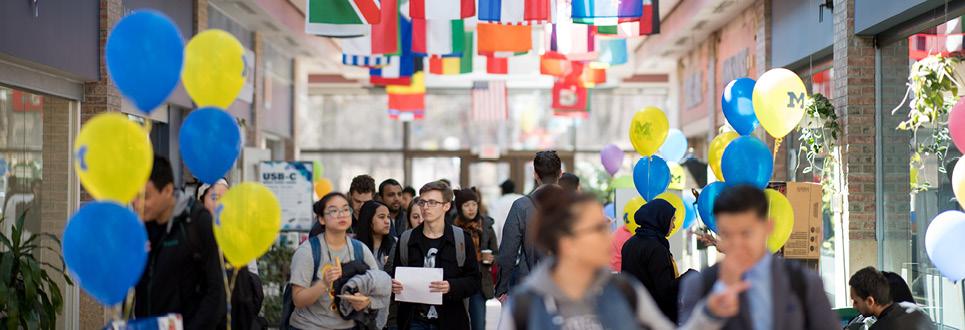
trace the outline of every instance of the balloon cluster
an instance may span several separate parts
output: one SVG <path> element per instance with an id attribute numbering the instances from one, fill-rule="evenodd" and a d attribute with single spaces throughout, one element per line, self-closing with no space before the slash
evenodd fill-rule
<path id="1" fill-rule="evenodd" d="M 712 212 L 715 200 L 727 185 L 745 184 L 764 189 L 769 202 L 770 218 L 774 223 L 774 230 L 768 240 L 768 248 L 773 252 L 779 250 L 789 238 L 794 220 L 792 206 L 784 195 L 772 189 L 765 189 L 773 174 L 773 155 L 765 143 L 751 135 L 759 125 L 776 140 L 775 151 L 785 136 L 797 127 L 804 115 L 807 96 L 805 85 L 795 73 L 787 69 L 777 68 L 765 72 L 757 82 L 746 77 L 733 80 L 726 85 L 721 97 L 722 111 L 733 131 L 720 134 L 711 141 L 708 155 L 709 165 L 718 181 L 705 186 L 697 199 L 697 210 L 703 223 L 712 231 L 717 232 L 716 220 Z"/>
<path id="2" fill-rule="evenodd" d="M 204 183 L 213 184 L 229 172 L 241 151 L 241 131 L 234 117 L 223 110 L 234 102 L 244 83 L 246 75 L 243 46 L 228 32 L 213 29 L 199 33 L 185 45 L 180 31 L 168 17 L 156 11 L 135 11 L 122 19 L 112 29 L 105 46 L 105 59 L 109 75 L 123 96 L 145 114 L 149 114 L 164 103 L 180 82 L 200 109 L 191 112 L 179 129 L 179 145 L 183 161 L 194 176 Z M 129 289 L 138 281 L 145 266 L 147 255 L 147 237 L 145 228 L 138 216 L 126 207 L 144 189 L 153 167 L 153 151 L 147 128 L 135 123 L 120 113 L 104 113 L 91 118 L 81 129 L 73 147 L 76 159 L 74 168 L 83 186 L 97 201 L 85 205 L 71 217 L 64 234 L 63 251 L 68 268 L 81 286 L 101 303 L 111 305 L 121 302 Z M 276 237 L 281 225 L 277 198 L 267 188 L 256 183 L 243 183 L 232 188 L 221 198 L 214 219 L 214 234 L 227 259 L 236 266 L 244 265 L 265 252 Z"/>
<path id="3" fill-rule="evenodd" d="M 958 210 L 950 210 L 937 215 L 927 227 L 925 242 L 926 251 L 931 261 L 947 279 L 954 281 L 965 279 L 965 264 L 959 254 L 965 249 L 965 222 L 965 213 Z M 955 146 L 960 150 L 965 150 L 965 98 L 960 98 L 949 113 L 948 120 L 949 133 Z M 961 207 L 965 209 L 965 156 L 957 161 L 952 174 L 952 186 L 954 194 Z"/>

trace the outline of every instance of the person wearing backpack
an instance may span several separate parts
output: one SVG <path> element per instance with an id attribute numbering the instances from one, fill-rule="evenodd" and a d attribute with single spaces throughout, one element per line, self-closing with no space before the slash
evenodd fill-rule
<path id="1" fill-rule="evenodd" d="M 720 263 L 704 271 L 698 276 L 686 277 L 682 283 L 682 292 L 690 292 L 681 294 L 680 321 L 685 321 L 692 317 L 696 300 L 703 296 L 722 290 L 727 284 L 744 279 L 750 283 L 750 288 L 740 297 L 742 308 L 740 314 L 727 320 L 724 329 L 783 329 L 787 330 L 810 329 L 836 329 L 840 327 L 837 317 L 832 310 L 820 278 L 817 274 L 795 263 L 771 255 L 766 247 L 767 239 L 773 228 L 773 223 L 768 220 L 768 202 L 765 194 L 761 189 L 747 185 L 735 185 L 724 189 L 714 203 L 713 212 L 717 222 L 720 248 L 726 252 L 726 258 Z M 724 273 L 737 273 L 737 276 L 724 276 Z"/>
<path id="2" fill-rule="evenodd" d="M 467 311 L 469 298 L 480 291 L 481 278 L 473 241 L 469 233 L 458 227 L 445 223 L 445 217 L 449 210 L 453 196 L 452 190 L 444 182 L 436 181 L 424 185 L 420 190 L 419 203 L 424 221 L 418 227 L 405 231 L 398 241 L 392 261 L 386 269 L 395 278 L 395 267 L 443 268 L 443 280 L 430 283 L 429 291 L 443 293 L 442 305 L 430 305 L 402 302 L 398 303 L 397 321 L 399 329 L 455 330 L 470 329 L 470 319 Z M 392 285 L 393 293 L 397 295 L 401 293 L 405 284 L 393 278 Z"/>
<path id="3" fill-rule="evenodd" d="M 211 214 L 189 194 L 174 188 L 173 172 L 168 159 L 155 155 L 151 174 L 142 195 L 134 199 L 133 207 L 145 224 L 149 240 L 148 260 L 143 273 L 135 288 L 134 313 L 136 318 L 149 317 L 177 313 L 183 317 L 184 329 L 213 329 L 226 318 L 227 303 L 220 257 L 213 233 Z"/>
<path id="4" fill-rule="evenodd" d="M 541 151 L 536 153 L 533 163 L 536 180 L 539 186 L 530 194 L 516 200 L 512 205 L 503 226 L 497 262 L 500 269 L 495 290 L 495 295 L 501 302 L 505 302 L 508 294 L 517 284 L 522 282 L 526 275 L 535 268 L 541 256 L 526 233 L 527 226 L 536 209 L 533 198 L 534 194 L 548 185 L 556 185 L 562 174 L 562 165 L 561 160 L 555 151 Z"/>
<path id="5" fill-rule="evenodd" d="M 531 224 L 532 235 L 540 248 L 547 250 L 549 255 L 513 293 L 504 308 L 498 329 L 506 330 L 527 329 L 535 330 L 570 329 L 600 330 L 605 329 L 623 330 L 638 329 L 674 329 L 674 324 L 664 317 L 656 304 L 644 288 L 630 277 L 611 273 L 608 268 L 610 257 L 610 241 L 609 222 L 603 212 L 603 207 L 593 195 L 582 194 L 555 186 L 548 186 L 537 195 L 538 211 Z M 692 329 L 717 329 L 723 324 L 724 318 L 736 315 L 742 308 L 738 302 L 738 294 L 748 286 L 739 282 L 697 304 L 698 311 L 685 328 Z"/>
<path id="6" fill-rule="evenodd" d="M 333 191 L 316 203 L 316 213 L 320 213 L 319 223 L 322 227 L 322 233 L 311 237 L 296 250 L 292 258 L 290 285 L 290 301 L 294 308 L 288 315 L 289 311 L 283 311 L 283 318 L 288 317 L 288 324 L 282 324 L 289 329 L 356 329 L 356 322 L 350 319 L 345 319 L 339 312 L 339 305 L 334 292 L 336 281 L 342 278 L 343 264 L 361 261 L 370 269 L 379 269 L 372 252 L 363 244 L 357 240 L 348 237 L 347 232 L 352 225 L 352 211 L 347 196 Z M 386 308 L 387 301 L 382 305 L 378 299 L 371 299 L 363 295 L 358 295 L 352 301 L 352 307 L 357 311 L 368 311 Z"/>
<path id="7" fill-rule="evenodd" d="M 496 250 L 495 232 L 493 228 L 493 221 L 490 217 L 482 215 L 480 211 L 481 201 L 479 196 L 475 189 L 461 189 L 455 192 L 455 204 L 458 210 L 458 214 L 454 224 L 471 235 L 473 243 L 478 249 L 468 253 L 475 253 L 479 262 L 479 267 L 481 274 L 481 290 L 470 297 L 469 304 L 470 317 L 473 330 L 486 330 L 486 301 L 494 297 L 494 289 L 493 278 L 491 269 L 494 258 L 493 251 Z"/>

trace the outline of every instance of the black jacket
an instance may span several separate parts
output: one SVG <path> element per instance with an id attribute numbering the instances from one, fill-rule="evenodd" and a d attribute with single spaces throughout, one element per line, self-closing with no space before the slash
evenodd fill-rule
<path id="1" fill-rule="evenodd" d="M 633 235 L 624 245 L 622 249 L 622 261 L 621 272 L 636 279 L 644 285 L 664 315 L 673 322 L 677 323 L 678 315 L 677 301 L 679 286 L 679 282 L 674 265 L 672 261 L 673 257 L 669 250 L 656 241 L 647 238 L 641 235 Z"/>
<path id="2" fill-rule="evenodd" d="M 492 250 L 493 256 L 498 256 L 498 248 L 496 235 L 493 226 L 495 221 L 490 217 L 483 217 L 483 230 L 480 236 L 480 250 Z M 492 268 L 493 264 L 484 264 L 480 261 L 480 267 L 482 282 L 482 293 L 485 299 L 490 299 L 494 298 L 495 282 L 492 273 Z"/>
<path id="3" fill-rule="evenodd" d="M 887 308 L 878 316 L 876 322 L 868 330 L 914 329 L 916 330 L 925 329 L 935 329 L 934 325 L 931 321 L 929 317 L 916 306 L 911 305 L 903 306 L 898 303 L 894 303 Z"/>
<path id="4" fill-rule="evenodd" d="M 443 305 L 437 308 L 439 316 L 439 325 L 441 329 L 470 329 L 469 317 L 463 300 L 479 292 L 481 280 L 480 273 L 473 243 L 469 234 L 464 231 L 466 256 L 463 267 L 458 267 L 452 225 L 446 225 L 442 239 L 443 240 L 436 258 L 436 266 L 443 269 L 443 279 L 449 282 L 450 286 L 449 292 L 443 295 Z M 423 267 L 425 251 L 429 249 L 428 240 L 423 233 L 424 224 L 414 228 L 408 243 L 408 264 L 401 265 L 400 252 L 398 245 L 395 249 L 391 264 L 385 271 L 395 278 L 395 267 Z M 415 316 L 417 304 L 399 302 L 397 318 L 399 329 L 409 329 L 412 321 Z"/>
<path id="5" fill-rule="evenodd" d="M 223 272 L 216 242 L 213 235 L 211 214 L 200 204 L 186 201 L 182 198 L 178 202 L 172 219 L 164 225 L 159 225 L 153 222 L 148 223 L 151 246 L 144 272 L 136 287 L 134 313 L 136 317 L 146 317 L 177 313 L 183 316 L 185 329 L 213 329 L 226 317 L 226 304 Z"/>

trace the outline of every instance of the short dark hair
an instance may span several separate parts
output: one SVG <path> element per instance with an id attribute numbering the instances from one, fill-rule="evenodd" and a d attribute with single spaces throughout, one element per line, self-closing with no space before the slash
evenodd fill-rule
<path id="1" fill-rule="evenodd" d="M 149 178 L 150 182 L 154 185 L 155 189 L 162 190 L 169 184 L 174 184 L 173 171 L 171 165 L 168 159 L 163 156 L 154 155 L 152 171 Z"/>
<path id="2" fill-rule="evenodd" d="M 433 191 L 439 191 L 443 196 L 443 202 L 452 202 L 453 198 L 453 192 L 450 186 L 441 180 L 437 180 L 423 185 L 419 191 L 420 196 L 428 192 Z"/>
<path id="3" fill-rule="evenodd" d="M 548 151 L 543 151 L 537 152 L 534 158 L 534 169 L 541 182 L 544 184 L 551 184 L 556 183 L 561 173 L 562 164 L 560 159 L 555 150 L 550 150 Z"/>
<path id="4" fill-rule="evenodd" d="M 349 201 L 347 196 L 339 192 L 330 192 L 324 196 L 318 201 L 313 204 L 313 213 L 318 217 L 324 217 L 324 210 L 327 205 L 331 201 L 336 198 L 341 198 L 347 201 Z M 310 236 L 315 236 L 325 231 L 325 226 L 320 224 L 318 221 L 314 221 L 309 233 Z"/>
<path id="5" fill-rule="evenodd" d="M 506 180 L 500 184 L 501 191 L 502 195 L 510 194 L 515 192 L 515 183 L 511 180 Z"/>
<path id="6" fill-rule="evenodd" d="M 354 177 L 351 183 L 349 191 L 350 194 L 355 193 L 375 193 L 375 180 L 370 176 L 365 174 Z"/>
<path id="7" fill-rule="evenodd" d="M 565 189 L 575 191 L 579 188 L 580 184 L 580 178 L 572 173 L 566 172 L 561 175 L 558 181 L 559 185 Z"/>
<path id="8" fill-rule="evenodd" d="M 753 186 L 747 185 L 735 185 L 724 188 L 713 204 L 713 215 L 717 215 L 726 213 L 731 214 L 751 211 L 762 220 L 766 220 L 768 213 L 768 203 L 767 198 L 763 190 Z"/>
<path id="9" fill-rule="evenodd" d="M 386 187 L 391 186 L 397 186 L 401 188 L 402 186 L 397 180 L 393 179 L 387 179 L 380 183 L 378 190 L 380 197 L 384 194 Z"/>
<path id="10" fill-rule="evenodd" d="M 405 186 L 403 189 L 402 193 L 405 194 L 409 194 L 413 196 L 417 195 L 417 193 L 413 187 L 409 186 Z"/>
<path id="11" fill-rule="evenodd" d="M 858 271 L 850 278 L 848 283 L 860 299 L 864 299 L 870 296 L 874 297 L 876 304 L 881 305 L 892 303 L 889 283 L 886 277 L 880 272 L 873 267 L 869 266 Z"/>

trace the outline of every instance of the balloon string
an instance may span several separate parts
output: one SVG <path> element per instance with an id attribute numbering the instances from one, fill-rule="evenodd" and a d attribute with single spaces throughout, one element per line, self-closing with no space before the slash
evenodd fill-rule
<path id="1" fill-rule="evenodd" d="M 778 152 L 783 139 L 783 137 L 779 138 L 775 138 L 775 144 L 773 152 L 773 158 L 777 159 L 777 154 Z"/>

